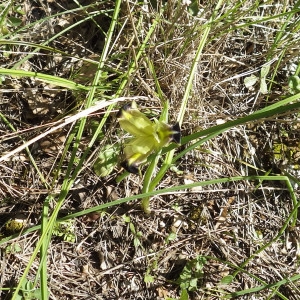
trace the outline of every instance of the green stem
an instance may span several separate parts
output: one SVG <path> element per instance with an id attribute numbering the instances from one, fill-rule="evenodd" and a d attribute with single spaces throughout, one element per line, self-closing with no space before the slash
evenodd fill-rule
<path id="1" fill-rule="evenodd" d="M 179 112 L 177 120 L 180 125 L 182 124 L 187 105 L 191 90 L 192 90 L 193 82 L 194 78 L 202 52 L 206 43 L 211 27 L 211 23 L 216 18 L 217 12 L 221 6 L 223 2 L 222 0 L 219 0 L 212 15 L 205 28 L 198 48 L 193 62 L 189 78 L 185 91 Z M 169 168 L 172 162 L 175 151 L 175 149 L 171 149 L 167 154 L 164 163 L 162 167 L 150 185 L 149 188 L 150 191 L 154 190 L 157 185 L 165 174 Z"/>

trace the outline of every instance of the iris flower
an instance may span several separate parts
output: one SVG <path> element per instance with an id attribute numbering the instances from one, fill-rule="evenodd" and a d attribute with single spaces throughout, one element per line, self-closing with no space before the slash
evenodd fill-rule
<path id="1" fill-rule="evenodd" d="M 152 121 L 137 109 L 136 103 L 132 101 L 131 105 L 126 105 L 120 109 L 117 116 L 121 128 L 133 136 L 126 142 L 124 149 L 125 159 L 121 165 L 130 173 L 139 174 L 139 165 L 144 162 L 150 154 L 154 152 L 156 153 L 171 142 L 175 142 L 179 144 L 181 138 L 180 127 L 178 123 L 172 126 L 156 119 Z"/>

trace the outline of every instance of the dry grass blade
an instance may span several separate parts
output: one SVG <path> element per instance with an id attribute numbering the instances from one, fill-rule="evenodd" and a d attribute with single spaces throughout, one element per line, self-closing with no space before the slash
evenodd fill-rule
<path id="1" fill-rule="evenodd" d="M 11 157 L 12 156 L 20 152 L 35 142 L 60 129 L 61 128 L 82 118 L 88 117 L 89 115 L 94 113 L 98 111 L 99 110 L 116 103 L 128 100 L 141 99 L 144 97 L 122 97 L 111 100 L 105 101 L 100 101 L 96 103 L 92 106 L 79 112 L 74 115 L 66 117 L 62 120 L 55 122 L 59 124 L 49 129 L 43 133 L 30 140 L 26 142 L 22 145 L 11 151 L 1 157 L 0 156 L 0 161 L 5 161 Z M 145 96 L 144 99 L 146 99 Z"/>

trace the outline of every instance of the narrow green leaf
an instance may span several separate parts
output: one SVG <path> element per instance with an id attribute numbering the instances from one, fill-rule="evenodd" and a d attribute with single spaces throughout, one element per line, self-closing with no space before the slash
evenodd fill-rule
<path id="1" fill-rule="evenodd" d="M 223 277 L 220 283 L 223 285 L 228 285 L 233 281 L 234 277 L 232 275 L 228 275 L 228 276 Z"/>
<path id="2" fill-rule="evenodd" d="M 0 68 L 0 75 L 5 75 L 15 77 L 30 77 L 38 79 L 47 83 L 55 85 L 73 90 L 85 90 L 87 91 L 91 88 L 76 83 L 70 80 L 46 74 L 21 70 L 6 69 Z"/>

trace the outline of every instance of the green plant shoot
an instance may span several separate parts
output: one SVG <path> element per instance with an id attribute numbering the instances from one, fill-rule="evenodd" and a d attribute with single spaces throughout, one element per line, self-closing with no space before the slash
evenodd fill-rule
<path id="1" fill-rule="evenodd" d="M 180 127 L 178 123 L 172 126 L 156 119 L 152 121 L 137 109 L 137 104 L 133 101 L 132 103 L 121 108 L 117 116 L 121 128 L 131 134 L 132 136 L 125 145 L 124 150 L 125 159 L 121 164 L 124 169 L 131 173 L 138 174 L 139 172 L 139 165 L 144 162 L 151 153 L 160 151 L 165 146 L 172 142 L 180 143 L 181 137 Z"/>

